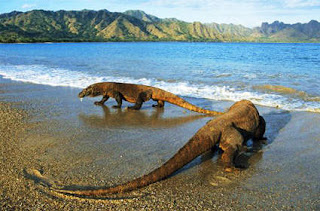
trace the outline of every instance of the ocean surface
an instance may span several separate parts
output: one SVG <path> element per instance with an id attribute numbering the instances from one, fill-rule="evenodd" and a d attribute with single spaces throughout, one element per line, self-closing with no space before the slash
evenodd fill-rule
<path id="1" fill-rule="evenodd" d="M 281 108 L 287 110 L 320 112 L 320 44 L 260 44 L 238 43 L 216 43 L 144 42 L 134 43 L 54 43 L 32 44 L 0 44 L 0 76 L 13 80 L 53 86 L 65 86 L 83 88 L 93 83 L 105 81 L 125 82 L 149 85 L 161 88 L 181 96 L 218 101 L 237 101 L 243 99 L 248 99 L 259 105 Z"/>

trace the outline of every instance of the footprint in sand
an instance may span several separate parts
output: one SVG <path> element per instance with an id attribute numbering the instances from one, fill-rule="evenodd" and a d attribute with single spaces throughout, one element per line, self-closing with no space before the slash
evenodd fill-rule
<path id="1" fill-rule="evenodd" d="M 228 185 L 232 183 L 232 180 L 229 179 L 225 177 L 221 176 L 215 176 L 209 179 L 209 183 L 213 186 L 224 186 Z"/>

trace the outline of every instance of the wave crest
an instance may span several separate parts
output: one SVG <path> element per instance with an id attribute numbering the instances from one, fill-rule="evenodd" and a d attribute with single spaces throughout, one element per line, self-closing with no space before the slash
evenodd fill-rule
<path id="1" fill-rule="evenodd" d="M 297 90 L 289 87 L 278 85 L 271 85 L 267 84 L 269 85 L 254 86 L 253 88 L 259 90 L 269 91 L 278 93 L 286 95 L 292 95 L 305 101 L 309 101 L 320 102 L 320 96 L 314 96 L 307 93 L 306 92 Z"/>

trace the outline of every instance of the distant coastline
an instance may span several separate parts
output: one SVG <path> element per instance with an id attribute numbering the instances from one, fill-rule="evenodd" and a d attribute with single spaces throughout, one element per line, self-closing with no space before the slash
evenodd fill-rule
<path id="1" fill-rule="evenodd" d="M 248 42 L 235 41 L 231 42 L 221 41 L 187 41 L 181 40 L 183 41 L 171 40 L 165 40 L 167 41 L 161 40 L 150 40 L 152 41 L 146 40 L 134 40 L 136 41 L 131 40 L 107 41 L 109 40 L 103 41 L 89 41 L 91 40 L 85 41 L 79 41 L 73 40 L 75 41 L 47 41 L 41 42 L 43 41 L 25 42 L 0 42 L 0 44 L 60 44 L 58 43 L 65 44 L 70 44 L 75 43 L 73 44 L 82 43 L 214 43 L 221 43 L 248 44 L 320 44 L 320 42 L 279 42 L 257 42 L 259 41 L 254 42 L 246 41 Z"/>
<path id="2" fill-rule="evenodd" d="M 287 24 L 277 21 L 271 24 L 267 23 L 262 23 L 260 27 L 250 28 L 240 25 L 228 24 L 206 23 L 195 22 L 191 23 L 178 20 L 173 18 L 167 19 L 162 19 L 138 10 L 130 10 L 123 13 L 113 12 L 106 10 L 92 11 L 94 10 L 70 11 L 55 11 L 34 10 L 26 12 L 20 12 L 14 11 L 10 13 L 0 14 L 0 43 L 35 43 L 58 42 L 230 42 L 275 43 L 320 43 L 320 24 L 317 20 L 312 20 L 308 23 Z"/>

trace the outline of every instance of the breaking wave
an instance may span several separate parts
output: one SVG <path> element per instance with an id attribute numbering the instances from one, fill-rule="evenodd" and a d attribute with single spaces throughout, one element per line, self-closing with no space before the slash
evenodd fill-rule
<path id="1" fill-rule="evenodd" d="M 303 91 L 300 91 L 292 88 L 279 85 L 262 85 L 260 86 L 254 86 L 253 88 L 255 89 L 268 91 L 282 94 L 286 95 L 290 95 L 301 99 L 305 101 L 311 101 L 320 102 L 320 97 L 318 96 L 313 96 Z"/>
<path id="2" fill-rule="evenodd" d="M 62 86 L 79 88 L 83 88 L 93 83 L 105 81 L 123 82 L 128 83 L 142 84 L 157 87 L 171 92 L 178 95 L 190 97 L 212 99 L 210 100 L 227 101 L 237 101 L 243 99 L 247 99 L 258 105 L 280 108 L 287 110 L 305 111 L 316 112 L 320 112 L 320 98 L 308 95 L 307 93 L 286 87 L 269 85 L 252 87 L 253 89 L 247 90 L 225 86 L 221 86 L 206 84 L 196 84 L 188 82 L 168 81 L 153 79 L 110 76 L 95 76 L 88 73 L 59 68 L 53 68 L 42 65 L 0 65 L 0 74 L 5 78 L 18 81 L 54 86 Z M 266 92 L 267 90 L 271 92 Z"/>

